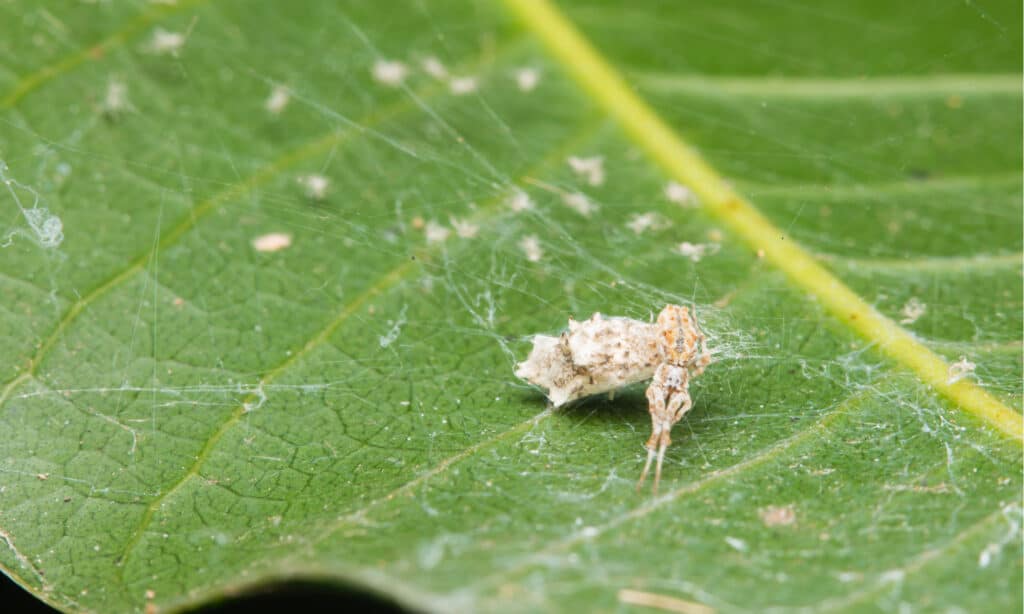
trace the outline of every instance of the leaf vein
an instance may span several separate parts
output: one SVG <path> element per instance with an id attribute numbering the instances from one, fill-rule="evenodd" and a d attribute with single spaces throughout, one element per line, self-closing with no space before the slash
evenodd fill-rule
<path id="1" fill-rule="evenodd" d="M 656 112 L 627 85 L 623 78 L 563 14 L 548 0 L 504 0 L 507 4 L 548 48 L 553 55 L 610 116 L 618 120 L 629 136 L 675 179 L 690 186 L 700 197 L 707 211 L 728 225 L 754 249 L 764 250 L 765 258 L 786 274 L 792 283 L 815 295 L 838 320 L 861 336 L 875 343 L 882 352 L 897 363 L 909 369 L 962 410 L 975 416 L 1019 443 L 1024 443 L 1024 418 L 979 386 L 965 380 L 949 383 L 949 365 L 897 324 L 881 314 L 833 275 L 768 219 L 751 203 L 738 194 L 700 154 L 680 137 Z"/>
<path id="2" fill-rule="evenodd" d="M 228 430 L 238 422 L 246 412 L 251 403 L 257 401 L 260 391 L 288 369 L 325 342 L 367 301 L 391 288 L 409 272 L 418 262 L 410 258 L 387 273 L 345 306 L 323 329 L 303 345 L 301 349 L 290 354 L 287 359 L 266 373 L 256 387 L 257 392 L 252 393 L 245 398 L 225 421 L 207 440 L 198 453 L 194 462 L 180 479 L 148 504 L 139 524 L 134 530 L 119 558 L 118 574 L 123 574 L 127 559 L 137 546 L 160 506 L 192 478 L 198 475 L 202 466 L 212 453 L 215 446 Z M 589 123 L 558 146 L 536 166 L 528 170 L 516 183 L 521 185 L 527 178 L 545 168 L 553 165 L 564 157 L 565 153 L 594 131 L 595 125 Z M 437 468 L 417 478 L 394 492 L 399 493 L 444 470 L 453 463 L 480 448 L 488 442 L 481 442 L 442 462 Z M 481 213 L 485 212 L 493 216 L 495 205 L 503 200 L 504 193 L 480 208 Z M 546 412 L 535 417 L 534 421 L 546 416 Z M 528 421 L 519 425 L 518 429 L 532 422 Z"/>
<path id="3" fill-rule="evenodd" d="M 588 527 L 584 530 L 576 532 L 527 558 L 517 566 L 504 570 L 485 579 L 485 583 L 519 574 L 528 569 L 536 562 L 552 552 L 567 550 L 585 541 L 596 539 L 628 522 L 640 519 L 679 499 L 680 497 L 698 492 L 725 479 L 738 476 L 775 458 L 828 429 L 836 419 L 847 413 L 851 406 L 871 396 L 876 391 L 872 386 L 850 396 L 830 410 L 824 413 L 812 424 L 805 429 L 772 445 L 758 454 L 728 467 L 710 472 L 700 479 L 686 484 L 637 507 L 597 527 Z"/>
<path id="4" fill-rule="evenodd" d="M 232 201 L 249 191 L 267 183 L 286 170 L 316 155 L 328 151 L 349 139 L 366 134 L 374 127 L 418 108 L 422 102 L 417 96 L 414 101 L 406 100 L 400 101 L 355 121 L 349 120 L 346 126 L 335 130 L 307 142 L 286 153 L 249 176 L 227 187 L 190 210 L 179 223 L 161 237 L 155 248 L 140 254 L 126 267 L 77 300 L 70 306 L 56 326 L 45 338 L 29 361 L 28 369 L 6 383 L 0 391 L 0 408 L 15 388 L 28 377 L 35 376 L 41 363 L 62 335 L 87 307 L 106 294 L 146 268 L 156 255 L 176 242 L 221 205 Z M 425 88 L 423 95 L 435 95 L 441 90 L 436 86 Z"/>
<path id="5" fill-rule="evenodd" d="M 1021 76 L 1012 74 L 975 74 L 911 75 L 865 78 L 723 77 L 717 77 L 628 71 L 627 75 L 651 91 L 676 92 L 706 96 L 738 96 L 777 97 L 791 99 L 836 99 L 949 96 L 955 94 L 972 95 L 1021 95 Z"/>
<path id="6" fill-rule="evenodd" d="M 123 44 L 142 30 L 166 17 L 188 8 L 198 6 L 210 0 L 182 0 L 176 3 L 156 5 L 138 15 L 120 30 L 93 44 L 55 62 L 42 67 L 20 79 L 9 93 L 0 99 L 0 110 L 13 108 L 29 94 L 55 78 L 70 71 L 90 59 L 105 54 Z"/>

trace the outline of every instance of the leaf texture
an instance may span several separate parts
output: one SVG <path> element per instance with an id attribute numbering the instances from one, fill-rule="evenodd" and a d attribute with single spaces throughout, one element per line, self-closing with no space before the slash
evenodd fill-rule
<path id="1" fill-rule="evenodd" d="M 1017 610 L 1021 608 L 1021 13 L 1015 3 L 742 2 L 688 3 L 520 2 L 294 3 L 180 0 L 176 3 L 13 2 L 0 6 L 0 150 L 5 184 L 0 199 L 0 568 L 17 582 L 61 611 L 177 611 L 284 578 L 311 578 L 384 593 L 411 608 L 435 611 L 618 611 L 644 602 L 721 611 Z M 542 396 L 511 375 L 534 335 L 597 312 L 647 319 L 671 301 L 695 306 L 717 359 L 693 386 L 695 408 L 676 429 L 659 496 L 634 492 L 649 427 L 642 387 L 550 412 Z M 603 157 L 603 182 L 573 171 L 568 157 Z M 670 180 L 688 185 L 692 198 L 665 191 Z M 258 238 L 281 236 L 274 251 Z"/>

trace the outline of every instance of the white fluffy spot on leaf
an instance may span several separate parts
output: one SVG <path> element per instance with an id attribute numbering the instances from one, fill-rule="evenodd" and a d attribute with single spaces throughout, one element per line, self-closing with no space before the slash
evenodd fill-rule
<path id="1" fill-rule="evenodd" d="M 947 383 L 952 384 L 965 378 L 973 375 L 977 365 L 969 360 L 964 356 L 961 356 L 959 360 L 951 365 L 948 370 L 948 378 Z"/>
<path id="2" fill-rule="evenodd" d="M 119 115 L 131 109 L 131 105 L 127 97 L 127 86 L 124 82 L 117 79 L 112 79 L 108 82 L 101 107 L 102 112 L 111 117 Z"/>
<path id="3" fill-rule="evenodd" d="M 748 544 L 744 540 L 730 536 L 723 538 L 727 544 L 735 550 L 739 552 L 746 552 L 749 548 Z"/>
<path id="4" fill-rule="evenodd" d="M 325 200 L 330 184 L 329 179 L 323 175 L 315 174 L 309 174 L 298 177 L 299 184 L 304 188 L 306 196 L 313 200 Z"/>
<path id="5" fill-rule="evenodd" d="M 517 85 L 520 90 L 524 92 L 529 92 L 535 89 L 539 82 L 540 78 L 540 74 L 537 69 L 529 67 L 525 67 L 517 70 L 515 76 Z"/>
<path id="6" fill-rule="evenodd" d="M 514 212 L 518 213 L 533 209 L 534 205 L 529 195 L 525 191 L 517 190 L 508 200 L 508 207 Z"/>
<path id="7" fill-rule="evenodd" d="M 462 220 L 452 217 L 454 218 L 450 218 L 450 222 L 458 237 L 467 239 L 476 237 L 479 231 L 479 225 L 472 223 L 467 220 Z"/>
<path id="8" fill-rule="evenodd" d="M 570 193 L 563 196 L 563 202 L 568 206 L 584 217 L 588 217 L 598 210 L 598 206 L 585 195 L 577 192 L 578 193 Z"/>
<path id="9" fill-rule="evenodd" d="M 455 95 L 465 95 L 477 91 L 479 85 L 477 77 L 467 76 L 465 77 L 458 77 L 451 79 L 449 86 L 451 93 Z"/>
<path id="10" fill-rule="evenodd" d="M 796 515 L 795 508 L 791 505 L 785 506 L 769 506 L 759 510 L 759 517 L 765 525 L 769 527 L 793 525 L 796 521 Z"/>
<path id="11" fill-rule="evenodd" d="M 290 247 L 292 243 L 292 236 L 287 233 L 275 232 L 259 236 L 252 241 L 253 248 L 260 252 L 276 252 Z"/>
<path id="12" fill-rule="evenodd" d="M 183 47 L 186 40 L 186 34 L 178 32 L 171 32 L 158 27 L 153 33 L 148 48 L 150 52 L 159 55 L 166 55 L 177 56 Z"/>
<path id="13" fill-rule="evenodd" d="M 674 181 L 669 181 L 666 185 L 664 189 L 665 198 L 670 202 L 685 206 L 696 206 L 696 198 L 692 191 L 687 187 Z"/>
<path id="14" fill-rule="evenodd" d="M 427 243 L 431 244 L 445 241 L 450 235 L 451 231 L 447 228 L 435 221 L 431 220 L 425 224 L 425 235 Z"/>
<path id="15" fill-rule="evenodd" d="M 904 316 L 900 321 L 901 324 L 911 324 L 918 320 L 926 311 L 926 305 L 916 297 L 912 297 L 905 303 L 900 312 Z"/>
<path id="16" fill-rule="evenodd" d="M 579 176 L 585 179 L 590 186 L 599 186 L 603 184 L 605 180 L 604 160 L 603 156 L 596 156 L 587 158 L 574 156 L 570 156 L 567 161 L 571 169 Z"/>
<path id="17" fill-rule="evenodd" d="M 421 61 L 421 66 L 425 73 L 434 78 L 440 80 L 445 80 L 448 76 L 448 71 L 442 62 L 436 56 L 428 56 Z"/>
<path id="18" fill-rule="evenodd" d="M 630 229 L 639 236 L 648 230 L 656 230 L 668 226 L 668 222 L 658 214 L 654 212 L 648 212 L 640 214 L 634 214 L 626 225 Z"/>
<path id="19" fill-rule="evenodd" d="M 524 253 L 528 261 L 533 262 L 539 262 L 543 256 L 543 251 L 539 240 L 536 235 L 530 235 L 523 238 L 518 244 L 520 248 Z"/>
<path id="20" fill-rule="evenodd" d="M 289 89 L 282 85 L 275 85 L 265 103 L 265 109 L 273 115 L 280 115 L 289 103 L 291 97 Z"/>
<path id="21" fill-rule="evenodd" d="M 375 62 L 372 69 L 372 75 L 375 81 L 387 86 L 394 87 L 401 85 L 407 76 L 409 71 L 407 65 L 399 61 L 380 59 Z"/>
<path id="22" fill-rule="evenodd" d="M 720 248 L 720 244 L 716 243 L 704 244 L 696 244 L 688 242 L 682 242 L 676 247 L 674 251 L 679 254 L 689 259 L 694 262 L 698 262 L 704 257 L 718 252 Z"/>

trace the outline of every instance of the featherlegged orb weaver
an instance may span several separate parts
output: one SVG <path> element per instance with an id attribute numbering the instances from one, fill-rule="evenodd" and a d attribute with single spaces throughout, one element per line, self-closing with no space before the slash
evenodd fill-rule
<path id="1" fill-rule="evenodd" d="M 652 423 L 652 433 L 646 444 L 647 459 L 637 485 L 638 491 L 644 482 L 653 460 L 657 458 L 653 488 L 657 493 L 666 448 L 671 444 L 670 429 L 693 407 L 688 388 L 690 380 L 700 375 L 711 360 L 704 335 L 687 307 L 669 304 L 663 309 L 654 324 L 621 317 L 605 317 L 596 312 L 586 321 L 578 322 L 570 318 L 568 329 L 558 337 L 539 335 L 533 336 L 533 347 L 527 359 L 517 365 L 515 376 L 544 389 L 553 407 L 557 408 L 577 399 L 614 390 L 634 383 L 652 380 L 646 391 Z"/>

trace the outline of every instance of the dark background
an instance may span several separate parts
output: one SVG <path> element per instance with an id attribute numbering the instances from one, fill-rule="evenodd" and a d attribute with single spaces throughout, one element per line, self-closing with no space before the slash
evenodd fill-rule
<path id="1" fill-rule="evenodd" d="M 256 611 L 278 611 L 287 608 L 298 608 L 302 612 L 336 612 L 340 609 L 352 608 L 356 611 L 373 612 L 385 614 L 400 614 L 408 611 L 397 604 L 372 594 L 354 592 L 326 584 L 306 581 L 296 581 L 269 586 L 262 590 L 242 595 L 192 611 L 204 614 L 246 614 Z M 36 598 L 16 584 L 5 575 L 0 572 L 0 602 L 2 611 L 18 614 L 55 614 L 57 611 Z"/>

